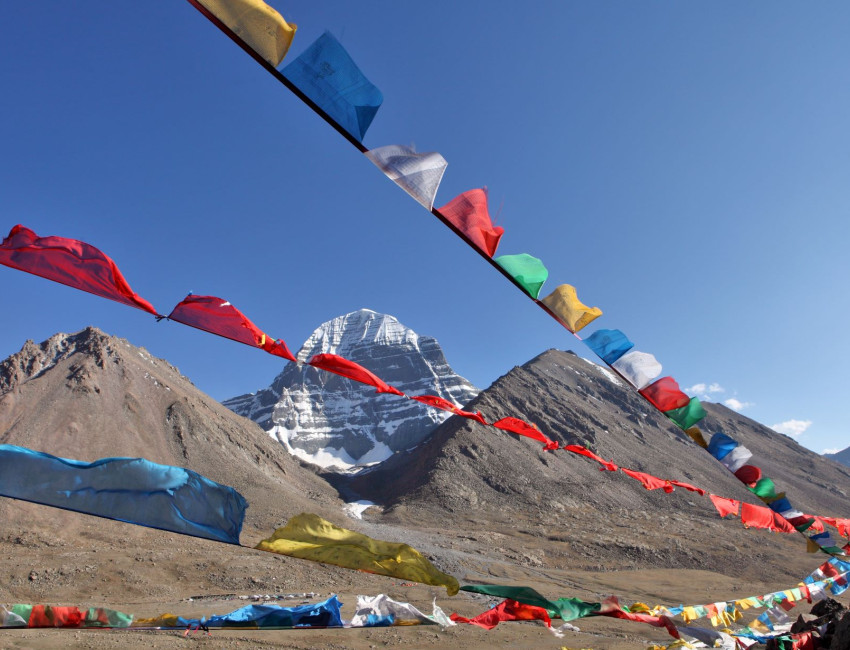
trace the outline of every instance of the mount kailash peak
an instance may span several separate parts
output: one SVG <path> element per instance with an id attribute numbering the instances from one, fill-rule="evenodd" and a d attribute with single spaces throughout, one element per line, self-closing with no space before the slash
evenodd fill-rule
<path id="1" fill-rule="evenodd" d="M 420 335 L 403 325 L 394 317 L 366 309 L 362 309 L 330 320 L 316 329 L 296 355 L 300 363 L 286 366 L 268 388 L 227 400 L 223 403 L 233 411 L 255 421 L 297 457 L 330 470 L 351 470 L 383 461 L 398 451 L 411 449 L 423 441 L 433 429 L 447 419 L 450 414 L 395 395 L 377 395 L 373 388 L 301 363 L 308 361 L 313 355 L 324 353 L 336 354 L 362 365 L 388 383 L 409 395 L 435 394 L 463 408 L 480 391 L 450 367 L 436 338 Z"/>

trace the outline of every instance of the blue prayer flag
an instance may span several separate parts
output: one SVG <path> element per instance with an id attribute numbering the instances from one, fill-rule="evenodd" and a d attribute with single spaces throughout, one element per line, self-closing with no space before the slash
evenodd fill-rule
<path id="1" fill-rule="evenodd" d="M 620 330 L 612 329 L 600 329 L 584 340 L 588 347 L 592 350 L 607 364 L 611 365 L 631 349 L 635 345 Z"/>
<path id="2" fill-rule="evenodd" d="M 723 433 L 715 433 L 712 437 L 708 445 L 708 452 L 717 459 L 720 460 L 724 458 L 734 449 L 738 446 L 738 442 Z"/>

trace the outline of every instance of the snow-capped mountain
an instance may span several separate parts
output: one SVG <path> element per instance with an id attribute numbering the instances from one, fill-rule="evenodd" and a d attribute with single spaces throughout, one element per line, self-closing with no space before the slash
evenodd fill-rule
<path id="1" fill-rule="evenodd" d="M 232 410 L 257 422 L 293 454 L 307 461 L 329 469 L 346 470 L 383 461 L 395 452 L 415 447 L 438 425 L 451 415 L 396 395 L 377 395 L 373 388 L 309 366 L 289 364 L 267 389 L 227 400 L 223 403 Z M 316 354 L 327 353 L 340 355 L 365 367 L 385 381 L 408 395 L 436 395 L 462 407 L 480 392 L 450 367 L 436 339 L 419 335 L 392 316 L 362 309 L 327 321 L 314 331 L 296 355 L 300 363 Z"/>

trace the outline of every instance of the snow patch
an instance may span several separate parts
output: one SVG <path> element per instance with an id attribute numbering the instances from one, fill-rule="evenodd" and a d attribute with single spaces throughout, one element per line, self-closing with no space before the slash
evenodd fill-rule
<path id="1" fill-rule="evenodd" d="M 353 502 L 347 503 L 343 506 L 343 511 L 350 517 L 356 519 L 363 519 L 362 515 L 364 511 L 370 507 L 378 505 L 368 500 L 358 500 Z"/>

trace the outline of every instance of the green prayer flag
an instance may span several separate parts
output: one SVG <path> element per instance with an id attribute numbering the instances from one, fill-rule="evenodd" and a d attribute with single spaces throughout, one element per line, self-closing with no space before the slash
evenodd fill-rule
<path id="1" fill-rule="evenodd" d="M 560 598 L 553 602 L 547 599 L 533 588 L 518 586 L 494 585 L 463 585 L 460 590 L 508 599 L 525 604 L 546 609 L 550 616 L 559 616 L 565 621 L 575 620 L 601 609 L 601 603 L 587 603 L 578 599 L 570 598 Z"/>
<path id="2" fill-rule="evenodd" d="M 757 496 L 763 499 L 771 499 L 776 496 L 774 481 L 768 477 L 763 477 L 752 487 L 748 488 Z"/>
<path id="3" fill-rule="evenodd" d="M 32 611 L 33 605 L 29 604 L 14 604 L 11 608 L 11 612 L 21 618 L 25 621 L 29 621 L 30 616 Z"/>
<path id="4" fill-rule="evenodd" d="M 503 269 L 533 298 L 537 299 L 543 285 L 548 277 L 548 271 L 539 259 L 524 253 L 516 255 L 504 255 L 494 258 L 495 262 Z"/>
<path id="5" fill-rule="evenodd" d="M 707 415 L 700 401 L 697 397 L 692 397 L 686 406 L 668 411 L 664 413 L 667 417 L 674 421 L 681 429 L 686 430 L 693 426 Z"/>

